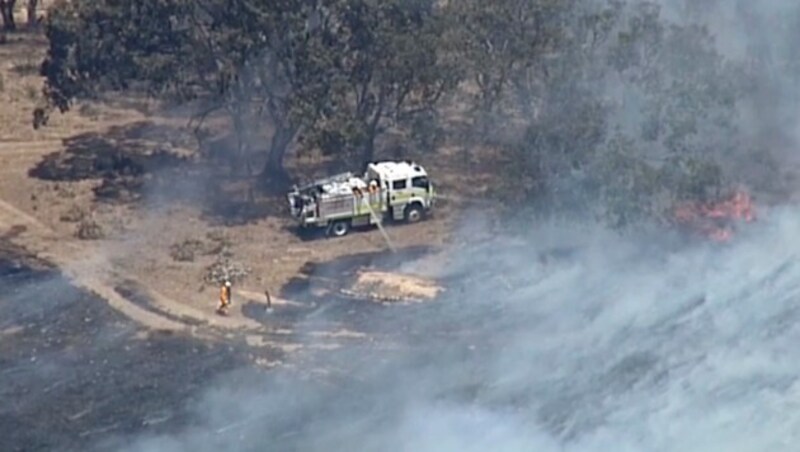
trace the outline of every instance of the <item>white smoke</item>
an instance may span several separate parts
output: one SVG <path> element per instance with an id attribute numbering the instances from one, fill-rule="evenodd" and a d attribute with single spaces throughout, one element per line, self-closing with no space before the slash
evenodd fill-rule
<path id="1" fill-rule="evenodd" d="M 601 233 L 603 240 L 589 240 L 573 253 L 540 264 L 534 256 L 554 242 L 555 232 L 535 231 L 522 244 L 497 242 L 457 252 L 452 286 L 465 285 L 420 313 L 406 316 L 393 307 L 375 319 L 394 329 L 414 318 L 417 340 L 408 339 L 404 352 L 340 352 L 341 364 L 351 374 L 343 380 L 330 382 L 225 378 L 196 405 L 196 426 L 176 434 L 136 441 L 128 450 L 205 451 L 231 444 L 234 450 L 278 450 L 523 451 L 621 451 L 793 450 L 800 434 L 800 353 L 795 345 L 800 338 L 800 306 L 795 301 L 800 293 L 800 269 L 798 265 L 800 217 L 789 208 L 771 212 L 769 219 L 741 234 L 737 242 L 725 248 L 705 247 L 643 254 L 633 241 Z M 559 236 L 585 238 L 584 232 L 561 225 Z M 443 334 L 446 325 L 456 326 Z"/>

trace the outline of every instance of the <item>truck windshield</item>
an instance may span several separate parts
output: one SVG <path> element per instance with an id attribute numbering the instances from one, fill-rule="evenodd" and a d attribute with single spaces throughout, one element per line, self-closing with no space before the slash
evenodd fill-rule
<path id="1" fill-rule="evenodd" d="M 427 177 L 423 176 L 419 176 L 412 179 L 412 186 L 416 188 L 421 188 L 427 190 L 428 190 L 429 186 L 429 182 Z"/>

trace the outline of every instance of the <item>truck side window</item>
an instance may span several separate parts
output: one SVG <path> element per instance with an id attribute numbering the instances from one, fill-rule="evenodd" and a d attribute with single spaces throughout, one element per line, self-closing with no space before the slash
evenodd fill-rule
<path id="1" fill-rule="evenodd" d="M 419 176 L 412 179 L 412 186 L 416 188 L 421 188 L 427 190 L 429 187 L 429 182 L 427 177 L 423 176 Z"/>
<path id="2" fill-rule="evenodd" d="M 407 181 L 405 180 L 396 180 L 392 182 L 392 188 L 395 190 L 400 190 L 405 189 L 407 185 Z"/>

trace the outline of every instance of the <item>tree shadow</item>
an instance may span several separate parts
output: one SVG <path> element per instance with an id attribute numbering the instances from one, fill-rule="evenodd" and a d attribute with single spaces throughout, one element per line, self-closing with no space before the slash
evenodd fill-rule
<path id="1" fill-rule="evenodd" d="M 121 203 L 146 202 L 150 205 L 164 206 L 175 203 L 192 204 L 201 209 L 203 219 L 211 224 L 231 226 L 252 223 L 267 217 L 284 215 L 287 209 L 284 197 L 271 194 L 261 186 L 259 176 L 237 176 L 222 159 L 225 155 L 212 156 L 203 152 L 190 158 L 177 152 L 176 148 L 190 149 L 196 147 L 189 143 L 188 132 L 169 125 L 155 124 L 149 121 L 140 121 L 122 126 L 114 126 L 101 133 L 92 132 L 80 134 L 63 140 L 64 149 L 47 155 L 27 173 L 30 177 L 55 182 L 100 181 L 93 189 L 94 201 Z"/>
<path id="2" fill-rule="evenodd" d="M 106 133 L 88 132 L 63 140 L 65 150 L 47 154 L 36 166 L 29 170 L 29 176 L 42 180 L 51 181 L 73 182 L 87 180 L 102 180 L 101 184 L 94 188 L 94 193 L 97 200 L 122 202 L 140 200 L 144 192 L 146 183 L 155 178 L 174 177 L 176 172 L 189 166 L 190 160 L 169 149 L 176 141 L 169 138 L 179 133 L 168 126 L 159 126 L 146 121 L 142 121 L 128 125 L 111 127 Z"/>
<path id="3" fill-rule="evenodd" d="M 211 190 L 213 194 L 207 197 L 203 207 L 202 219 L 212 225 L 229 226 L 239 226 L 253 223 L 268 217 L 281 217 L 288 214 L 288 208 L 284 197 L 275 195 L 263 189 L 257 176 L 252 176 L 229 180 L 217 181 L 215 188 Z"/>

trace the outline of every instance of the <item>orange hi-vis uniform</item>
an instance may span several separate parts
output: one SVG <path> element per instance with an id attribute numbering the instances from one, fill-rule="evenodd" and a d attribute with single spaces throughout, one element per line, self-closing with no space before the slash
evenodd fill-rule
<path id="1" fill-rule="evenodd" d="M 222 284 L 220 291 L 220 295 L 219 299 L 220 303 L 218 309 L 221 311 L 226 309 L 230 304 L 230 287 Z"/>

